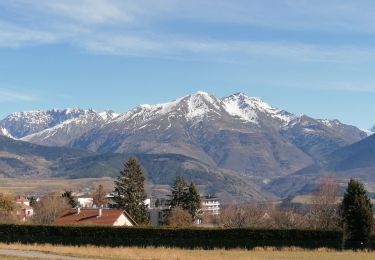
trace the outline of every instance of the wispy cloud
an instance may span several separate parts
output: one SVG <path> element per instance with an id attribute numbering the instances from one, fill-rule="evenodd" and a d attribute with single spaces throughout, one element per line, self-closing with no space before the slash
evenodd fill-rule
<path id="1" fill-rule="evenodd" d="M 188 36 L 166 34 L 159 36 L 132 35 L 132 36 L 113 35 L 103 34 L 82 39 L 75 43 L 83 48 L 95 53 L 118 55 L 141 56 L 192 58 L 200 57 L 224 61 L 236 61 L 241 62 L 252 61 L 260 59 L 275 59 L 299 62 L 334 63 L 353 63 L 374 61 L 375 57 L 375 48 L 363 48 L 346 45 L 337 46 L 333 47 L 302 43 L 296 43 L 281 41 L 248 41 L 226 40 L 218 40 L 210 38 L 199 38 Z"/>
<path id="2" fill-rule="evenodd" d="M 20 93 L 17 91 L 12 90 L 3 88 L 0 88 L 0 102 L 7 102 L 26 101 L 38 101 L 39 99 L 39 97 L 30 94 Z"/>
<path id="3" fill-rule="evenodd" d="M 375 31 L 375 19 L 372 13 L 375 9 L 375 4 L 370 1 L 363 1 L 361 5 L 354 1 L 333 0 L 329 1 L 317 0 L 313 2 L 304 0 L 298 1 L 285 0 L 253 1 L 235 0 L 231 1 L 217 0 L 200 1 L 196 0 L 187 1 L 165 0 L 139 0 L 135 1 L 121 0 L 68 0 L 64 1 L 54 0 L 46 1 L 40 0 L 32 1 L 20 0 L 11 2 L 0 0 L 0 7 L 4 13 L 0 22 L 0 47 L 19 47 L 30 44 L 48 44 L 60 42 L 76 46 L 90 52 L 115 55 L 156 57 L 185 59 L 198 58 L 225 61 L 245 62 L 257 59 L 280 59 L 299 62 L 324 62 L 347 63 L 366 62 L 375 58 L 375 47 L 362 47 L 345 43 L 338 43 L 333 46 L 295 40 L 275 39 L 263 40 L 237 39 L 233 37 L 220 38 L 193 34 L 165 27 L 166 23 L 170 24 L 182 21 L 219 27 L 224 24 L 233 26 L 238 24 L 287 30 L 326 30 L 368 32 Z"/>

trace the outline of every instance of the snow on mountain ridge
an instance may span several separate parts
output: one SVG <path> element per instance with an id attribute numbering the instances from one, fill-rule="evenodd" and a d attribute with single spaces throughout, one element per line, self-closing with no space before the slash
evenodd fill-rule
<path id="1" fill-rule="evenodd" d="M 59 129 L 64 128 L 69 124 L 73 124 L 78 127 L 80 124 L 85 125 L 90 123 L 84 120 L 84 116 L 89 114 L 96 113 L 103 121 L 101 126 L 116 127 L 119 129 L 138 128 L 144 128 L 149 121 L 157 119 L 152 127 L 158 127 L 159 118 L 166 121 L 165 125 L 172 126 L 177 118 L 189 121 L 197 122 L 201 120 L 205 117 L 212 118 L 231 116 L 244 122 L 251 123 L 259 126 L 267 122 L 267 119 L 272 119 L 273 124 L 276 123 L 275 127 L 289 128 L 297 123 L 302 125 L 311 123 L 302 119 L 304 116 L 297 116 L 286 111 L 273 107 L 259 98 L 255 97 L 250 97 L 240 92 L 220 99 L 202 91 L 187 95 L 169 102 L 152 105 L 146 104 L 140 105 L 124 113 L 117 114 L 110 110 L 104 111 L 99 113 L 92 109 L 69 108 L 67 109 L 55 109 L 44 111 L 39 110 L 13 113 L 1 122 L 0 127 L 3 128 L 2 132 L 7 134 L 16 138 L 22 138 L 31 135 L 34 137 L 36 133 L 42 132 L 43 137 Z M 319 120 L 317 121 L 331 128 L 336 127 L 341 127 L 339 121 L 335 120 Z M 43 131 L 46 129 L 50 129 L 50 131 Z"/>
<path id="2" fill-rule="evenodd" d="M 0 128 L 0 134 L 13 139 L 17 139 L 11 135 L 6 128 Z"/>
<path id="3" fill-rule="evenodd" d="M 129 111 L 122 114 L 113 121 L 118 122 L 116 123 L 132 120 L 135 125 L 141 126 L 149 121 L 161 116 L 163 116 L 172 113 L 170 116 L 175 116 L 179 113 L 180 116 L 184 116 L 188 120 L 200 120 L 208 113 L 213 109 L 220 110 L 222 105 L 220 100 L 212 96 L 205 92 L 199 91 L 196 93 L 179 98 L 170 102 L 163 103 L 152 105 L 148 104 L 144 104 L 140 105 Z"/>
<path id="4" fill-rule="evenodd" d="M 111 119 L 118 115 L 112 112 L 105 111 L 107 112 L 98 113 L 92 109 L 71 108 L 63 109 L 57 109 L 56 108 L 49 110 L 36 110 L 20 112 L 15 112 L 9 115 L 0 122 L 0 127 L 5 129 L 7 134 L 17 139 L 25 137 L 29 135 L 35 134 L 45 130 L 46 129 L 50 129 L 61 124 L 62 123 L 74 119 L 82 117 L 93 114 L 97 114 L 104 118 Z M 2 131 L 4 134 L 4 130 Z"/>
<path id="5" fill-rule="evenodd" d="M 199 91 L 198 92 L 194 94 L 187 97 L 188 111 L 186 117 L 191 120 L 196 118 L 200 119 L 203 117 L 208 113 L 212 111 L 210 107 L 210 105 L 216 110 L 220 110 L 220 100 L 219 100 L 205 92 Z"/>
<path id="6" fill-rule="evenodd" d="M 267 115 L 282 122 L 282 123 L 286 125 L 296 116 L 283 110 L 278 109 L 273 107 L 259 98 L 255 97 L 250 97 L 242 93 L 237 93 L 221 100 L 224 102 L 226 111 L 231 115 L 240 117 L 243 120 L 254 123 L 258 124 L 258 116 L 257 112 L 265 113 Z"/>
<path id="7" fill-rule="evenodd" d="M 375 132 L 374 133 L 375 128 L 374 126 L 371 130 L 367 129 L 359 129 L 362 131 L 368 135 L 366 136 L 370 136 L 374 134 Z"/>

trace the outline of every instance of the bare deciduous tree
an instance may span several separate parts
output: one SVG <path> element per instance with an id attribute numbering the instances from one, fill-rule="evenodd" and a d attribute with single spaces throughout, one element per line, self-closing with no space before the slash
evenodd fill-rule
<path id="1" fill-rule="evenodd" d="M 3 223 L 11 223 L 16 222 L 15 212 L 16 206 L 15 202 L 13 198 L 10 194 L 4 193 L 0 193 L 0 222 Z"/>
<path id="2" fill-rule="evenodd" d="M 311 208 L 309 214 L 309 221 L 310 227 L 317 229 L 325 229 L 334 228 L 338 226 L 339 220 L 339 208 L 338 203 L 339 189 L 339 185 L 332 179 L 324 179 L 317 184 L 317 188 L 315 192 L 312 197 L 312 203 Z"/>
<path id="3" fill-rule="evenodd" d="M 93 197 L 93 205 L 99 206 L 98 207 L 107 205 L 108 201 L 108 199 L 106 197 L 106 191 L 105 193 L 103 185 L 99 184 L 95 190 L 92 195 Z"/>
<path id="4" fill-rule="evenodd" d="M 51 193 L 41 198 L 39 202 L 37 202 L 34 208 L 34 211 L 33 222 L 37 224 L 51 224 L 55 219 L 57 217 L 65 210 L 69 208 L 70 208 L 70 206 L 67 200 L 60 195 L 62 194 L 56 193 Z"/>
<path id="5" fill-rule="evenodd" d="M 274 207 L 274 208 L 268 210 L 267 215 L 269 217 L 265 218 L 264 225 L 264 227 L 271 228 L 281 229 L 300 228 L 305 227 L 305 220 L 303 216 L 303 215 L 296 213 L 291 210 L 279 208 Z"/>
<path id="6" fill-rule="evenodd" d="M 263 216 L 264 218 L 265 210 L 253 204 L 243 204 L 241 205 L 229 205 L 225 207 L 221 210 L 220 219 L 221 224 L 225 227 L 231 228 L 254 227 L 261 227 L 264 220 Z"/>

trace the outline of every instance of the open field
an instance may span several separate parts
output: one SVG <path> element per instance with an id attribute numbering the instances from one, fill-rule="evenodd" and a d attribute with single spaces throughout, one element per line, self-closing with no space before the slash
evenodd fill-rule
<path id="1" fill-rule="evenodd" d="M 325 249 L 311 250 L 305 250 L 297 248 L 286 248 L 281 250 L 277 250 L 273 248 L 259 248 L 252 250 L 243 250 L 241 249 L 227 250 L 220 249 L 216 250 L 187 250 L 171 248 L 112 248 L 106 247 L 84 246 L 79 247 L 75 246 L 66 246 L 38 245 L 6 244 L 0 244 L 1 249 L 31 250 L 68 256 L 109 259 L 186 259 L 190 260 L 197 259 L 205 259 L 209 260 L 220 259 L 267 259 L 271 260 L 276 259 L 310 259 L 314 260 L 321 259 L 364 259 L 375 259 L 375 252 L 334 251 Z"/>
<path id="2" fill-rule="evenodd" d="M 313 196 L 311 195 L 298 195 L 294 197 L 291 202 L 293 203 L 306 204 L 312 204 L 313 202 L 312 200 Z M 336 203 L 338 204 L 342 202 L 343 197 L 336 197 Z M 371 199 L 372 204 L 375 204 L 375 199 Z"/>
<path id="3" fill-rule="evenodd" d="M 90 191 L 95 188 L 98 184 L 102 184 L 107 190 L 113 190 L 113 179 L 108 177 L 103 178 L 96 178 L 74 179 L 38 179 L 4 178 L 0 178 L 0 190 L 3 192 L 8 192 L 15 195 L 35 194 L 37 195 L 44 194 L 50 192 L 59 192 L 67 190 L 82 191 Z"/>
<path id="4" fill-rule="evenodd" d="M 72 190 L 78 192 L 90 192 L 95 189 L 97 185 L 102 184 L 107 192 L 113 191 L 114 187 L 114 179 L 110 177 L 104 177 L 102 178 L 92 178 L 70 179 L 55 178 L 53 179 L 31 179 L 23 178 L 0 178 L 0 191 L 10 193 L 14 195 L 35 195 L 39 196 L 51 192 L 62 192 L 66 190 Z M 155 185 L 150 183 L 146 183 L 145 190 L 150 194 L 154 196 L 166 195 L 169 191 L 169 185 Z"/>

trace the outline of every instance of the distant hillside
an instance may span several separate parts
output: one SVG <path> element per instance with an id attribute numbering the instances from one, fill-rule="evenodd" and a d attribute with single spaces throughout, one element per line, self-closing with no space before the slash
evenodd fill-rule
<path id="1" fill-rule="evenodd" d="M 312 190 L 315 182 L 325 177 L 332 177 L 344 184 L 351 178 L 355 178 L 367 183 L 371 191 L 375 191 L 375 135 L 372 135 L 358 142 L 339 149 L 327 156 L 325 160 L 302 169 L 291 175 L 274 179 L 264 190 L 283 197 L 297 193 L 306 193 Z"/>
<path id="2" fill-rule="evenodd" d="M 108 176 L 113 177 L 118 176 L 123 164 L 130 155 L 124 154 L 99 154 L 70 148 L 58 147 L 45 147 L 21 141 L 17 141 L 0 135 L 0 177 L 23 178 L 87 178 Z M 145 173 L 148 181 L 157 184 L 171 184 L 177 175 L 183 175 L 187 180 L 192 181 L 201 186 L 205 192 L 218 195 L 225 200 L 247 200 L 251 199 L 258 200 L 263 200 L 265 196 L 257 185 L 250 180 L 237 175 L 235 172 L 220 169 L 206 165 L 194 159 L 178 155 L 158 154 L 137 154 L 131 156 L 136 156 L 141 162 L 145 169 Z"/>

